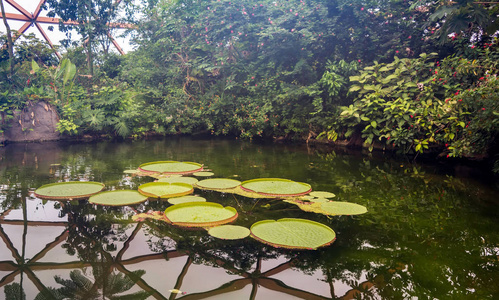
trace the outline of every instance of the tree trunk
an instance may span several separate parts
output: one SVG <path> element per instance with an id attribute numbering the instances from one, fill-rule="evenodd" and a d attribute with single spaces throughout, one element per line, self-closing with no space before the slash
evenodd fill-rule
<path id="1" fill-rule="evenodd" d="M 12 78 L 13 72 L 14 63 L 13 48 L 13 44 L 10 27 L 7 21 L 4 7 L 3 0 L 0 0 L 0 4 L 3 21 L 6 28 L 7 40 L 9 57 L 10 65 L 10 75 Z"/>

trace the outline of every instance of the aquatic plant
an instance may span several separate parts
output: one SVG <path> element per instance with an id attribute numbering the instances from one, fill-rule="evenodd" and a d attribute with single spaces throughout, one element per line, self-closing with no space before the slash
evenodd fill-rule
<path id="1" fill-rule="evenodd" d="M 208 234 L 216 238 L 226 240 L 232 240 L 243 239 L 250 235 L 250 230 L 247 228 L 242 226 L 232 225 L 221 225 L 223 226 L 219 226 L 213 227 L 208 230 Z"/>
<path id="2" fill-rule="evenodd" d="M 141 194 L 137 191 L 133 190 L 116 190 L 114 191 L 110 191 L 104 192 L 94 195 L 89 198 L 89 203 L 93 204 L 113 206 L 120 206 L 136 204 L 146 201 L 148 197 Z"/>
<path id="3" fill-rule="evenodd" d="M 299 249 L 315 249 L 329 245 L 336 239 L 336 235 L 334 231 L 327 226 L 320 223 L 304 219 L 284 218 L 285 219 L 259 221 L 251 226 L 251 236 L 261 242 L 278 248 Z"/>
<path id="4" fill-rule="evenodd" d="M 166 198 L 177 197 L 189 194 L 193 192 L 193 188 L 191 185 L 184 183 L 178 183 L 156 182 L 152 182 L 143 184 L 138 187 L 138 191 L 142 194 L 149 197 L 154 198 Z"/>
<path id="5" fill-rule="evenodd" d="M 34 195 L 39 198 L 43 199 L 54 200 L 71 200 L 84 199 L 98 193 L 104 189 L 104 184 L 97 182 L 69 181 L 71 182 L 66 182 L 54 183 L 45 185 L 35 190 Z"/>
<path id="6" fill-rule="evenodd" d="M 198 203 L 185 203 L 173 205 L 165 210 L 165 217 L 166 221 L 174 225 L 185 227 L 211 227 L 229 223 L 237 219 L 238 215 L 237 211 L 232 207 L 223 207 L 221 204 L 209 202 L 200 202 Z"/>

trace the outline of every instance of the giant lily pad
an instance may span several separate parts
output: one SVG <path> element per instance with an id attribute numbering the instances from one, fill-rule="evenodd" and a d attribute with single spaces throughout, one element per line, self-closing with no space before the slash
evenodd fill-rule
<path id="1" fill-rule="evenodd" d="M 321 209 L 326 212 L 330 215 L 354 215 L 363 214 L 367 212 L 367 208 L 364 206 L 358 204 L 347 202 L 331 201 L 329 202 L 321 203 Z"/>
<path id="2" fill-rule="evenodd" d="M 74 200 L 87 198 L 93 195 L 98 193 L 104 189 L 104 184 L 97 182 L 69 181 L 71 182 L 65 182 L 55 183 L 44 185 L 36 190 L 35 189 L 34 195 L 39 198 L 43 199 L 62 200 Z"/>
<path id="3" fill-rule="evenodd" d="M 284 197 L 296 196 L 308 194 L 311 190 L 311 186 L 305 183 L 292 181 L 292 180 L 276 178 L 259 178 L 261 179 L 256 179 L 245 181 L 240 186 L 245 190 L 250 191 L 269 196 Z"/>
<path id="4" fill-rule="evenodd" d="M 151 162 L 143 164 L 139 166 L 139 170 L 142 171 L 155 173 L 178 174 L 188 174 L 201 171 L 203 170 L 203 165 L 197 163 L 191 162 L 166 161 L 158 161 L 156 162 Z"/>
<path id="5" fill-rule="evenodd" d="M 231 189 L 236 187 L 240 185 L 241 183 L 240 181 L 232 179 L 220 178 L 214 178 L 212 179 L 208 179 L 202 180 L 196 183 L 196 186 L 206 189 L 212 189 L 216 190 Z"/>
<path id="6" fill-rule="evenodd" d="M 310 192 L 310 196 L 320 198 L 331 198 L 336 197 L 336 195 L 330 192 L 320 191 L 312 191 L 314 192 Z"/>
<path id="7" fill-rule="evenodd" d="M 238 215 L 237 211 L 232 207 L 223 207 L 221 204 L 209 202 L 197 202 L 193 203 L 184 203 L 171 206 L 165 210 L 165 219 L 174 225 L 186 227 L 211 227 L 229 223 L 237 219 Z"/>
<path id="8" fill-rule="evenodd" d="M 168 198 L 182 196 L 193 193 L 193 186 L 185 183 L 177 183 L 155 182 L 151 182 L 149 183 L 143 184 L 138 187 L 138 191 L 142 194 L 149 197 L 154 198 Z"/>
<path id="9" fill-rule="evenodd" d="M 276 221 L 274 220 L 266 220 L 257 222 L 251 226 L 251 236 L 261 242 L 270 245 L 274 247 L 292 249 L 310 249 L 312 250 L 329 245 L 334 242 L 336 235 L 334 231 L 327 226 L 320 223 L 304 219 L 285 218 Z"/>
<path id="10" fill-rule="evenodd" d="M 147 196 L 145 196 L 136 191 L 132 190 L 117 190 L 113 191 L 109 191 L 101 193 L 94 195 L 89 198 L 89 203 L 101 205 L 116 206 L 120 206 L 136 204 L 141 203 L 147 200 Z"/>
<path id="11" fill-rule="evenodd" d="M 205 171 L 200 171 L 202 172 L 197 172 L 193 173 L 194 176 L 201 177 L 209 177 L 214 175 L 214 173 L 213 172 Z"/>
<path id="12" fill-rule="evenodd" d="M 250 235 L 250 230 L 247 228 L 242 226 L 232 225 L 221 225 L 223 226 L 219 226 L 213 227 L 208 230 L 208 234 L 216 238 L 222 239 L 225 240 L 234 240 L 241 239 L 245 238 Z"/>
<path id="13" fill-rule="evenodd" d="M 185 177 L 181 176 L 183 177 L 170 177 L 162 178 L 158 179 L 158 182 L 177 183 L 186 183 L 192 185 L 193 185 L 198 182 L 198 179 L 197 179 L 193 177 Z"/>
<path id="14" fill-rule="evenodd" d="M 206 202 L 206 198 L 198 196 L 195 196 L 190 195 L 186 196 L 176 197 L 168 199 L 168 202 L 173 205 L 184 203 L 195 202 Z"/>

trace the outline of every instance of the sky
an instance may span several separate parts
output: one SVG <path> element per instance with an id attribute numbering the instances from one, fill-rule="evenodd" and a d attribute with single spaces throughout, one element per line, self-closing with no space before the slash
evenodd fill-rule
<path id="1" fill-rule="evenodd" d="M 49 31 L 48 28 L 51 24 L 40 24 L 40 25 L 49 37 L 53 44 L 57 45 L 60 44 L 60 40 L 65 39 L 67 35 L 63 32 L 59 32 L 58 25 L 52 25 L 54 27 L 53 31 Z M 17 3 L 30 13 L 34 12 L 39 3 L 39 0 L 13 0 Z M 118 43 L 122 49 L 126 52 L 132 50 L 132 46 L 131 46 L 128 38 L 122 38 L 118 37 L 122 32 L 122 30 L 116 30 L 116 33 L 113 34 Z M 33 23 L 25 32 L 25 34 L 33 33 L 38 39 L 45 41 L 42 35 L 39 31 L 37 27 Z M 8 20 L 11 30 L 16 30 L 21 29 L 19 28 L 26 22 L 22 21 Z M 21 14 L 6 1 L 3 1 L 6 13 L 10 13 Z M 3 21 L 0 21 L 0 32 L 5 33 L 6 31 Z M 78 34 L 74 30 L 72 33 L 72 39 L 78 40 L 79 38 Z M 47 16 L 47 11 L 42 11 L 39 16 Z M 118 53 L 114 47 L 111 47 L 111 50 Z"/>

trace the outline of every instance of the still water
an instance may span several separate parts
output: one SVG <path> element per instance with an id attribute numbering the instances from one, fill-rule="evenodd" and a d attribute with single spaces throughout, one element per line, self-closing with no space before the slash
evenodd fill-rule
<path id="1" fill-rule="evenodd" d="M 180 138 L 172 139 L 126 142 L 13 144 L 0 149 L 0 299 L 51 299 L 49 294 L 72 299 L 110 299 L 119 296 L 131 296 L 125 299 L 475 299 L 499 299 L 499 207 L 497 184 L 481 179 L 479 174 L 469 167 L 446 168 L 442 166 L 417 164 L 376 154 L 350 153 L 292 145 L 264 145 L 239 141 Z M 277 200 L 259 200 L 207 191 L 195 190 L 195 194 L 238 210 L 239 217 L 234 224 L 250 227 L 255 221 L 288 217 L 310 219 L 331 227 L 338 235 L 333 245 L 314 251 L 295 251 L 272 248 L 249 238 L 238 241 L 223 241 L 212 238 L 205 231 L 180 229 L 158 221 L 132 222 L 130 217 L 137 212 L 162 211 L 170 205 L 165 201 L 150 201 L 131 207 L 114 208 L 90 205 L 85 201 L 69 202 L 43 201 L 32 196 L 32 191 L 44 184 L 74 180 L 91 180 L 105 183 L 107 189 L 134 189 L 153 178 L 129 176 L 122 171 L 136 168 L 143 163 L 163 160 L 201 162 L 215 173 L 215 177 L 245 180 L 265 177 L 290 179 L 310 184 L 314 190 L 336 193 L 336 200 L 358 203 L 369 208 L 365 215 L 329 217 L 301 211 L 296 206 Z"/>

